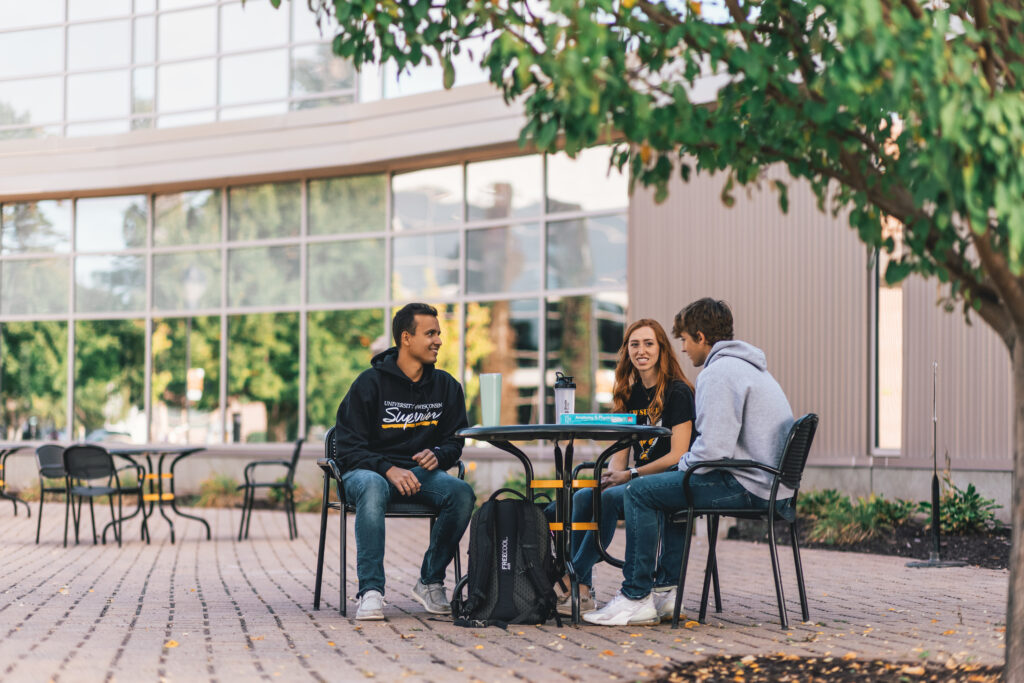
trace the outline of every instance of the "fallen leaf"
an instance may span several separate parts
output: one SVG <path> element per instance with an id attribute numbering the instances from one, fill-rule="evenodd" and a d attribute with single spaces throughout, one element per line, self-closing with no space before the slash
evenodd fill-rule
<path id="1" fill-rule="evenodd" d="M 700 624 L 696 621 L 686 621 L 684 624 L 684 628 L 691 629 Z"/>
<path id="2" fill-rule="evenodd" d="M 614 652 L 609 649 L 607 649 L 603 651 L 602 650 L 601 654 L 607 656 L 616 656 Z"/>
<path id="3" fill-rule="evenodd" d="M 168 640 L 164 645 L 165 648 L 174 648 L 178 647 L 179 643 L 177 641 L 173 640 Z"/>
<path id="4" fill-rule="evenodd" d="M 919 665 L 914 666 L 905 665 L 900 669 L 900 673 L 910 675 L 924 675 L 925 671 L 924 667 Z"/>
<path id="5" fill-rule="evenodd" d="M 335 643 L 332 641 L 328 641 L 328 646 L 333 647 L 335 647 Z"/>
<path id="6" fill-rule="evenodd" d="M 857 658 L 857 653 L 853 652 L 848 652 L 847 654 L 843 655 L 842 659 L 847 661 L 852 660 Z"/>
<path id="7" fill-rule="evenodd" d="M 636 638 L 641 636 L 641 634 L 639 633 L 632 633 L 631 632 L 630 637 Z"/>
<path id="8" fill-rule="evenodd" d="M 255 636 L 251 639 L 253 640 L 256 641 L 261 641 L 265 639 L 265 636 L 261 635 L 259 636 Z"/>
<path id="9" fill-rule="evenodd" d="M 943 632 L 942 635 L 951 635 L 956 633 L 957 631 L 953 629 L 950 629 Z"/>
<path id="10" fill-rule="evenodd" d="M 559 634 L 559 638 L 564 639 L 568 638 L 563 634 Z"/>
<path id="11" fill-rule="evenodd" d="M 484 649 L 484 646 L 480 644 L 479 644 L 475 646 L 475 649 L 480 650 Z"/>

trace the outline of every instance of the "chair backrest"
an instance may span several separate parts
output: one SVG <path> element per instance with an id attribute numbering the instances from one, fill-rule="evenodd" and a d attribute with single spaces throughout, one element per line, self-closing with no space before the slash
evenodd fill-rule
<path id="1" fill-rule="evenodd" d="M 112 457 L 108 451 L 101 446 L 93 444 L 74 444 L 64 449 L 64 467 L 68 475 L 74 479 L 87 480 L 111 477 L 115 472 L 115 466 Z"/>
<path id="2" fill-rule="evenodd" d="M 291 459 L 288 473 L 286 476 L 286 481 L 289 486 L 293 483 L 297 464 L 301 454 L 302 445 L 305 439 L 303 438 L 298 438 L 295 443 L 293 453 Z"/>
<path id="3" fill-rule="evenodd" d="M 36 448 L 36 457 L 38 469 L 40 476 L 53 479 L 63 479 L 65 475 L 63 456 L 64 447 L 56 444 L 46 444 Z"/>
<path id="4" fill-rule="evenodd" d="M 325 437 L 325 457 L 329 459 L 336 459 L 337 450 L 335 435 L 336 426 L 332 426 L 327 430 Z"/>
<path id="5" fill-rule="evenodd" d="M 783 485 L 795 491 L 799 488 L 802 476 L 819 420 L 816 414 L 810 413 L 795 421 L 788 435 L 779 467 L 781 474 L 780 478 Z"/>

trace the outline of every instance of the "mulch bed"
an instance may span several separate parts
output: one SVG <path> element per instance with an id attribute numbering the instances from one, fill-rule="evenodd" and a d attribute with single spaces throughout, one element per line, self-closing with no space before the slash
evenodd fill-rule
<path id="1" fill-rule="evenodd" d="M 811 543 L 805 539 L 809 526 L 806 522 L 799 525 L 801 547 L 892 555 L 922 560 L 928 559 L 934 543 L 930 530 L 925 524 L 917 521 L 910 521 L 892 530 L 861 542 L 846 544 L 835 544 Z M 940 541 L 940 559 L 945 560 L 958 560 L 987 569 L 1008 569 L 1010 549 L 1010 528 L 1003 527 L 995 529 L 987 535 L 963 536 L 941 536 Z M 748 520 L 735 520 L 739 523 L 729 531 L 729 538 L 748 541 L 767 542 L 767 536 L 764 523 Z M 778 543 L 789 545 L 789 525 L 777 525 L 776 538 Z"/>
<path id="2" fill-rule="evenodd" d="M 689 682 L 718 683 L 813 683 L 824 682 L 903 683 L 919 681 L 982 683 L 1003 681 L 1002 667 L 961 664 L 950 660 L 947 664 L 886 662 L 881 660 L 858 660 L 854 655 L 818 658 L 779 654 L 778 655 L 734 657 L 728 656 L 717 656 L 694 662 L 673 664 L 659 672 L 657 681 L 675 683 Z"/>

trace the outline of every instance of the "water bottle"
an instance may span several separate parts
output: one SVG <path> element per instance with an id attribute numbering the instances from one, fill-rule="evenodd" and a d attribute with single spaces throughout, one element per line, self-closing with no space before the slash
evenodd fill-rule
<path id="1" fill-rule="evenodd" d="M 564 414 L 573 414 L 575 402 L 575 390 L 576 386 L 573 381 L 573 377 L 564 375 L 560 372 L 556 372 L 556 380 L 554 386 L 554 393 L 556 416 L 556 424 L 561 424 L 561 416 Z"/>

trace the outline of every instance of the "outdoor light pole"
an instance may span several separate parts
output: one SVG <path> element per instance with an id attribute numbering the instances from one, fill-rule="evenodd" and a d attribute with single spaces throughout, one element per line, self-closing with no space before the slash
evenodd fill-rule
<path id="1" fill-rule="evenodd" d="M 965 562 L 954 560 L 940 560 L 940 485 L 937 470 L 937 369 L 938 365 L 937 361 L 933 361 L 933 467 L 932 490 L 932 528 L 933 548 L 927 561 L 908 562 L 906 566 L 914 568 L 941 567 L 959 567 L 966 566 Z"/>

